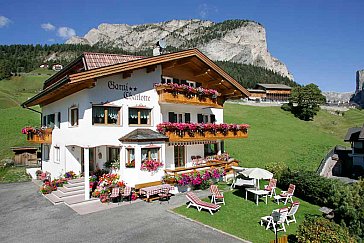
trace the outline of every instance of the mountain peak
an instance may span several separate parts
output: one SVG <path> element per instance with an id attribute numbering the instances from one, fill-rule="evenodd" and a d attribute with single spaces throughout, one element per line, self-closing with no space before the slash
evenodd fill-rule
<path id="1" fill-rule="evenodd" d="M 174 19 L 166 22 L 141 24 L 142 25 L 113 24 L 103 23 L 99 25 L 97 29 L 93 28 L 83 37 L 73 37 L 66 42 L 68 44 L 79 44 L 108 46 L 121 48 L 126 51 L 133 52 L 151 50 L 159 39 L 165 39 L 167 43 L 167 50 L 181 50 L 191 48 L 198 48 L 212 60 L 221 61 L 231 61 L 244 64 L 250 64 L 266 68 L 274 71 L 286 77 L 293 79 L 285 64 L 272 56 L 267 49 L 267 45 L 265 28 L 259 23 L 249 20 L 227 20 L 219 23 L 215 23 L 211 21 L 195 19 L 187 20 L 178 20 Z"/>

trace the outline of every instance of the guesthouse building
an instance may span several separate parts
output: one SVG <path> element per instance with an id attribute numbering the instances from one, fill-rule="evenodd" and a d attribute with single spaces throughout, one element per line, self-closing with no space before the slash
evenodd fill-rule
<path id="1" fill-rule="evenodd" d="M 189 168 L 204 162 L 207 157 L 221 154 L 224 150 L 224 140 L 232 138 L 247 138 L 247 124 L 223 124 L 223 103 L 228 99 L 237 99 L 249 97 L 250 93 L 235 80 L 197 49 L 193 49 L 178 52 L 149 57 L 96 53 L 85 53 L 45 81 L 42 91 L 22 104 L 25 109 L 40 105 L 42 112 L 42 128 L 25 130 L 28 140 L 42 145 L 42 169 L 51 173 L 52 178 L 56 178 L 68 171 L 89 175 L 92 171 L 104 168 L 107 163 L 112 164 L 122 180 L 131 186 L 161 180 L 166 171 L 174 172 L 180 168 Z M 148 161 L 160 162 L 158 170 L 145 169 Z M 85 199 L 89 198 L 89 187 L 85 186 Z M 89 184 L 89 176 L 84 176 L 85 185 Z"/>

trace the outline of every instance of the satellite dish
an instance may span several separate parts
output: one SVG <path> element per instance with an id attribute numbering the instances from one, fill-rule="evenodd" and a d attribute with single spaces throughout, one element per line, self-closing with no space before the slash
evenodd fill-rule
<path id="1" fill-rule="evenodd" d="M 166 49 L 167 44 L 165 40 L 164 39 L 160 39 L 158 42 L 159 46 L 164 49 L 165 47 Z"/>

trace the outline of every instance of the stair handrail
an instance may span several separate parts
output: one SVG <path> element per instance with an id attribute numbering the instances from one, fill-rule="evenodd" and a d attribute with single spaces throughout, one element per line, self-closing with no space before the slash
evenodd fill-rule
<path id="1" fill-rule="evenodd" d="M 319 166 L 317 170 L 316 171 L 317 174 L 321 175 L 322 172 L 327 160 L 335 154 L 335 148 L 337 147 L 335 147 L 331 148 L 331 149 L 321 161 Z"/>

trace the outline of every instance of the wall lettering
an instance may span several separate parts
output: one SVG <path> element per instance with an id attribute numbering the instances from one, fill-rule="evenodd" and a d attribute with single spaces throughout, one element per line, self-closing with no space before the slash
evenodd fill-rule
<path id="1" fill-rule="evenodd" d="M 124 84 L 118 84 L 113 81 L 108 81 L 108 88 L 112 90 L 115 90 L 123 92 L 123 98 L 124 98 L 132 100 L 145 101 L 150 101 L 150 96 L 146 95 L 137 94 L 133 95 L 133 93 L 137 91 L 139 89 L 137 87 L 133 87 L 128 85 L 128 83 Z"/>

